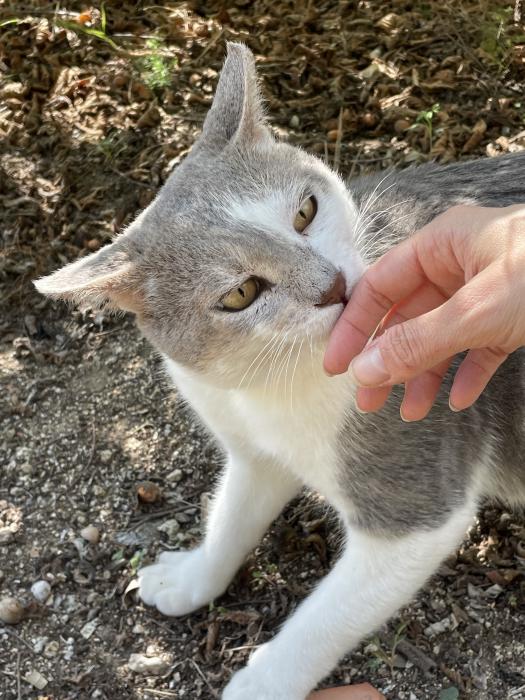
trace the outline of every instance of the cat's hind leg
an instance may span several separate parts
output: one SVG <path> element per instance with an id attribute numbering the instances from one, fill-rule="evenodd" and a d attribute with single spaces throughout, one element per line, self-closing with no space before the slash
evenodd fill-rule
<path id="1" fill-rule="evenodd" d="M 186 614 L 206 604 L 223 593 L 248 553 L 255 547 L 270 524 L 277 516 L 289 500 L 299 492 L 301 485 L 297 479 L 267 458 L 238 453 L 230 456 L 212 504 L 207 524 L 205 537 L 201 545 L 193 550 L 185 552 L 167 552 L 161 555 L 158 562 L 139 571 L 140 596 L 145 603 L 156 606 L 163 614 L 176 616 Z"/>
<path id="2" fill-rule="evenodd" d="M 322 678 L 330 672 L 342 656 L 353 648 L 362 638 L 387 621 L 402 605 L 406 604 L 462 539 L 476 512 L 475 504 L 469 504 L 456 511 L 443 526 L 433 530 L 420 531 L 398 537 L 377 536 L 360 531 L 350 531 L 346 549 L 334 568 L 313 593 L 302 603 L 273 640 L 259 648 L 251 658 L 247 667 L 236 673 L 224 691 L 222 700 L 303 700 Z"/>

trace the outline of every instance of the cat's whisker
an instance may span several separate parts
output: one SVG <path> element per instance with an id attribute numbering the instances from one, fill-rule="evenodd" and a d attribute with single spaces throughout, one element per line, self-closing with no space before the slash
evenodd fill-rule
<path id="1" fill-rule="evenodd" d="M 396 203 L 385 209 L 380 211 L 376 211 L 365 216 L 364 212 L 359 215 L 357 221 L 356 232 L 354 235 L 355 244 L 360 243 L 371 223 L 379 218 L 383 214 L 387 212 L 392 208 L 394 208 L 399 205 Z M 377 195 L 373 203 L 374 205 L 392 186 L 392 184 Z"/>
<path id="2" fill-rule="evenodd" d="M 271 351 L 265 358 L 265 362 L 267 365 L 266 376 L 264 386 L 264 393 L 266 396 L 270 376 L 275 359 L 279 356 L 281 349 L 285 343 L 288 336 L 288 332 L 283 336 L 278 335 L 275 342 L 272 346 Z"/>
<path id="3" fill-rule="evenodd" d="M 374 194 L 377 190 L 381 184 L 385 180 L 388 175 L 379 182 L 374 191 L 365 202 L 364 206 L 359 209 L 358 214 L 357 221 L 358 235 L 359 239 L 363 234 L 364 230 L 363 221 L 365 218 L 365 216 L 371 207 L 373 207 L 378 200 L 385 195 L 385 193 L 393 187 L 396 183 L 392 183 L 386 187 L 384 189 L 374 196 Z"/>
<path id="4" fill-rule="evenodd" d="M 243 375 L 237 387 L 237 390 L 241 389 L 244 380 L 247 376 L 254 364 L 261 355 L 265 350 L 272 342 L 278 334 L 274 333 L 272 337 L 264 346 L 255 357 L 252 361 Z"/>
<path id="5" fill-rule="evenodd" d="M 393 209 L 394 209 L 411 201 L 411 199 L 407 199 L 400 202 L 395 203 L 385 209 L 377 211 L 369 215 L 361 222 L 363 227 L 360 231 L 359 229 L 358 237 L 354 239 L 359 241 L 359 238 L 364 232 L 366 228 L 379 218 Z"/>
<path id="6" fill-rule="evenodd" d="M 255 377 L 260 368 L 264 365 L 265 362 L 271 355 L 273 347 L 273 342 L 272 344 L 260 359 L 256 366 L 251 373 L 249 381 L 246 388 L 249 388 Z M 278 334 L 275 334 L 275 336 L 272 340 L 276 342 L 278 339 Z"/>
<path id="7" fill-rule="evenodd" d="M 293 355 L 293 352 L 297 338 L 295 335 L 292 344 L 288 353 L 286 357 L 285 369 L 284 374 L 284 400 L 286 400 L 288 395 L 288 373 L 290 365 L 290 361 Z"/>
<path id="8" fill-rule="evenodd" d="M 315 371 L 314 366 L 314 361 L 313 342 L 312 335 L 308 333 L 307 332 L 307 337 L 309 342 L 310 354 L 310 360 L 312 375 L 313 375 Z"/>
<path id="9" fill-rule="evenodd" d="M 287 331 L 282 337 L 280 335 L 280 342 L 277 343 L 275 347 L 267 374 L 265 384 L 265 394 L 270 379 L 273 373 L 276 368 L 276 365 L 279 360 L 282 351 L 284 347 L 289 334 Z"/>
<path id="10" fill-rule="evenodd" d="M 300 343 L 297 355 L 292 373 L 290 384 L 290 408 L 292 414 L 293 412 L 293 387 L 295 376 L 301 353 L 305 339 L 303 338 Z"/>
<path id="11" fill-rule="evenodd" d="M 409 212 L 388 223 L 376 232 L 375 232 L 373 237 L 371 237 L 367 243 L 360 251 L 363 258 L 371 257 L 371 253 L 378 250 L 374 246 L 379 238 L 382 232 L 386 229 L 393 226 L 403 220 L 413 215 L 413 212 Z"/>
<path id="12" fill-rule="evenodd" d="M 275 379 L 275 383 L 276 389 L 278 392 L 280 382 L 288 360 L 290 356 L 291 348 L 292 350 L 293 345 L 291 345 L 287 352 L 285 351 L 284 357 L 280 363 L 277 372 Z M 286 397 L 286 391 L 285 394 Z"/>
<path id="13" fill-rule="evenodd" d="M 395 182 L 389 185 L 376 195 L 377 191 L 385 181 L 392 173 L 392 171 L 390 171 L 382 178 L 360 208 L 359 215 L 362 219 L 371 208 L 379 198 L 385 194 L 385 192 L 392 188 L 395 184 Z"/>

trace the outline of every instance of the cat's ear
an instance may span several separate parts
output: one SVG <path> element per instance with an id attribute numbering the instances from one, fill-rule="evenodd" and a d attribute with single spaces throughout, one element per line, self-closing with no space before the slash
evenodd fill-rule
<path id="1" fill-rule="evenodd" d="M 221 72 L 213 102 L 205 120 L 199 144 L 212 150 L 219 151 L 232 141 L 255 142 L 271 138 L 269 130 L 266 126 L 253 55 L 244 44 L 227 42 L 227 56 Z"/>
<path id="2" fill-rule="evenodd" d="M 38 291 L 53 298 L 68 300 L 81 305 L 88 305 L 95 308 L 106 307 L 139 313 L 143 310 L 143 287 L 137 264 L 133 259 L 130 247 L 117 240 L 99 251 L 67 265 L 52 274 L 34 281 Z"/>

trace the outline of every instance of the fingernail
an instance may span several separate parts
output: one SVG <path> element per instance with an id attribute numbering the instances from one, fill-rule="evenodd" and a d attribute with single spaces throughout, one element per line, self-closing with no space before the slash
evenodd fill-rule
<path id="1" fill-rule="evenodd" d="M 449 407 L 451 411 L 456 412 L 460 412 L 461 409 L 454 406 L 450 399 L 449 400 Z"/>
<path id="2" fill-rule="evenodd" d="M 412 422 L 412 420 L 408 418 L 404 415 L 403 408 L 404 407 L 400 407 L 400 415 L 401 419 L 403 422 L 408 423 Z"/>
<path id="3" fill-rule="evenodd" d="M 357 384 L 363 386 L 375 386 L 383 383 L 389 379 L 389 374 L 384 363 L 381 353 L 378 346 L 372 346 L 371 348 L 363 352 L 354 359 L 350 366 L 350 369 Z"/>
<path id="4" fill-rule="evenodd" d="M 366 411 L 361 408 L 356 399 L 355 403 L 355 407 L 358 413 L 364 415 L 368 412 Z"/>

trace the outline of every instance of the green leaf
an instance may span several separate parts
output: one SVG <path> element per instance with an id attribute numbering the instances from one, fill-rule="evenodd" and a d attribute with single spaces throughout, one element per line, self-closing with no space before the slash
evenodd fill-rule
<path id="1" fill-rule="evenodd" d="M 86 27 L 76 23 L 60 20 L 56 20 L 57 26 L 74 31 L 77 33 L 83 33 L 97 38 L 103 41 L 109 45 L 115 50 L 119 50 L 119 46 L 102 31 L 97 29 Z"/>
<path id="2" fill-rule="evenodd" d="M 138 550 L 132 557 L 129 561 L 130 566 L 133 574 L 137 571 L 141 564 L 144 554 L 144 550 Z"/>
<path id="3" fill-rule="evenodd" d="M 121 561 L 124 557 L 124 551 L 125 550 L 121 549 L 117 551 L 111 556 L 112 561 L 116 562 Z"/>
<path id="4" fill-rule="evenodd" d="M 11 18 L 4 20 L 0 21 L 0 27 L 6 26 L 12 24 L 18 24 L 23 22 L 24 20 L 17 18 Z"/>
<path id="5" fill-rule="evenodd" d="M 106 34 L 106 30 L 107 18 L 106 14 L 105 3 L 103 2 L 102 1 L 100 9 L 101 15 L 101 28 L 103 33 Z"/>

